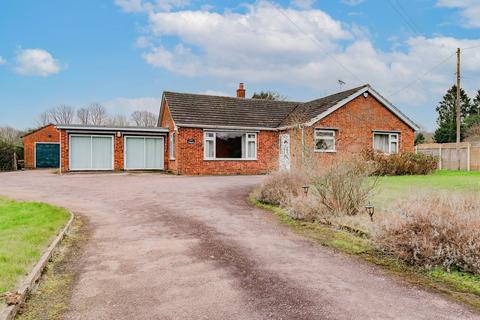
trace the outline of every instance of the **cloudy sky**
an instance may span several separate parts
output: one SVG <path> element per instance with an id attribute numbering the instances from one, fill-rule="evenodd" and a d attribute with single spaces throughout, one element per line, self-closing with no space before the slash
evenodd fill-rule
<path id="1" fill-rule="evenodd" d="M 304 101 L 320 97 L 339 90 L 338 79 L 345 81 L 344 89 L 368 82 L 423 127 L 432 131 L 435 126 L 435 105 L 455 80 L 455 49 L 462 48 L 463 87 L 473 96 L 480 86 L 480 0 L 321 0 L 245 1 L 221 0 L 210 1 L 188 0 L 91 0 L 75 1 L 53 0 L 36 1 L 26 0 L 2 0 L 0 4 L 0 124 L 24 128 L 35 125 L 34 117 L 46 109 L 63 103 L 78 107 L 94 102 L 102 103 L 113 113 L 127 113 L 141 108 L 157 112 L 163 90 L 233 95 L 239 82 L 246 82 L 247 96 L 262 89 L 275 90 L 287 96 L 289 100 Z"/>

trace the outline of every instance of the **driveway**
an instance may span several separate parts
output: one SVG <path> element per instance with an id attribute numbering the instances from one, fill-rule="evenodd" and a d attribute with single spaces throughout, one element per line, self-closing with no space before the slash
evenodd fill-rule
<path id="1" fill-rule="evenodd" d="M 0 194 L 19 199 L 42 201 L 66 207 L 89 220 L 93 233 L 87 244 L 74 288 L 67 319 L 349 319 L 480 319 L 479 315 L 438 295 L 391 278 L 378 268 L 320 246 L 311 241 L 294 234 L 264 211 L 253 208 L 246 201 L 247 195 L 262 178 L 257 176 L 207 177 L 187 177 L 156 174 L 83 174 L 58 176 L 44 170 L 0 174 Z"/>

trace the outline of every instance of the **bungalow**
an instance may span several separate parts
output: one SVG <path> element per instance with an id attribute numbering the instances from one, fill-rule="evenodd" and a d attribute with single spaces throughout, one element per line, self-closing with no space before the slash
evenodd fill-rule
<path id="1" fill-rule="evenodd" d="M 69 125 L 57 125 L 54 129 L 59 131 L 59 148 L 52 152 L 58 154 L 61 171 L 94 170 L 166 170 L 176 174 L 196 175 L 207 174 L 261 174 L 280 169 L 288 170 L 306 156 L 321 163 L 327 163 L 339 155 L 371 149 L 386 153 L 414 151 L 414 133 L 418 126 L 371 87 L 365 85 L 307 102 L 277 101 L 245 98 L 245 86 L 240 83 L 236 97 L 230 97 L 172 92 L 163 92 L 158 126 L 153 128 L 125 127 L 127 128 Z M 35 149 L 31 144 L 42 145 L 42 141 L 26 136 L 24 140 L 26 149 Z M 38 156 L 28 160 L 35 152 L 25 152 L 26 163 L 42 162 Z M 39 137 L 43 137 L 42 130 L 53 130 L 50 126 L 33 133 Z"/>

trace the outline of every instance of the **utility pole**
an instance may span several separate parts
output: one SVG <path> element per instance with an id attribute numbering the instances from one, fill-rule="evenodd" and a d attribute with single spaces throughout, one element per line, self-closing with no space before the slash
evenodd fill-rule
<path id="1" fill-rule="evenodd" d="M 460 170 L 460 152 L 461 132 L 461 101 L 460 96 L 461 92 L 460 85 L 460 78 L 461 80 L 460 73 L 460 48 L 457 48 L 457 71 L 456 76 L 457 74 L 456 95 L 456 144 L 458 163 L 458 170 Z"/>

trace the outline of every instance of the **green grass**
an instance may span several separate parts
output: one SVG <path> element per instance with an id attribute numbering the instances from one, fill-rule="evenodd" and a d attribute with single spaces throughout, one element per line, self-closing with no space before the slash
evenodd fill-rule
<path id="1" fill-rule="evenodd" d="M 480 196 L 480 172 L 453 171 L 444 170 L 428 175 L 398 176 L 388 176 L 379 178 L 378 185 L 373 203 L 380 209 L 384 208 L 390 203 L 398 199 L 409 192 L 416 192 L 424 190 L 444 191 L 455 192 L 477 192 Z"/>
<path id="2" fill-rule="evenodd" d="M 10 200 L 4 198 L 0 198 L 0 294 L 14 289 L 21 279 L 26 275 L 41 256 L 59 230 L 68 220 L 70 216 L 66 210 L 45 204 L 32 202 L 18 202 Z"/>
<path id="3" fill-rule="evenodd" d="M 376 249 L 373 243 L 367 238 L 330 226 L 314 223 L 300 221 L 290 218 L 284 210 L 278 207 L 272 205 L 261 203 L 251 196 L 250 201 L 253 205 L 272 212 L 280 222 L 287 225 L 297 233 L 315 240 L 320 244 L 354 256 L 379 266 L 386 270 L 392 274 L 414 284 L 429 288 L 433 288 L 452 298 L 463 302 L 470 305 L 475 309 L 480 310 L 480 276 L 457 271 L 448 272 L 440 268 L 429 270 L 422 269 L 409 266 L 392 256 L 383 253 Z"/>

